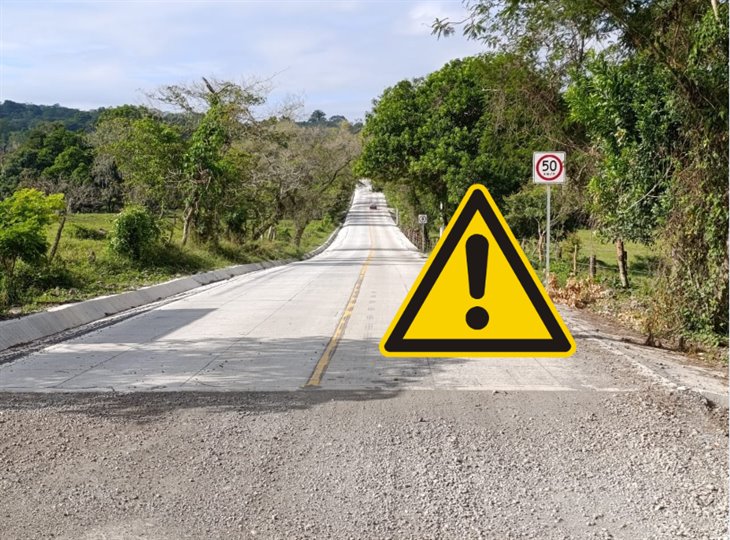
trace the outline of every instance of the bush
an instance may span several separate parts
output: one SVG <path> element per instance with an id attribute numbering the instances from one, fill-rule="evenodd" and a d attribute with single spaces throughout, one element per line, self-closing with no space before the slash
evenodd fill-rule
<path id="1" fill-rule="evenodd" d="M 71 232 L 71 236 L 77 239 L 88 240 L 102 240 L 106 239 L 107 235 L 106 231 L 102 229 L 95 229 L 81 225 L 77 224 L 72 224 L 73 228 Z"/>
<path id="2" fill-rule="evenodd" d="M 56 260 L 50 264 L 36 265 L 19 265 L 15 279 L 15 283 L 18 295 L 17 301 L 23 303 L 30 303 L 42 297 L 46 297 L 42 302 L 50 298 L 62 298 L 68 301 L 69 293 L 77 286 L 77 282 L 72 273 L 62 261 Z"/>
<path id="3" fill-rule="evenodd" d="M 19 260 L 31 265 L 41 263 L 47 249 L 46 227 L 53 221 L 55 214 L 65 207 L 63 194 L 46 195 L 34 189 L 22 189 L 0 202 L 0 279 L 0 303 L 11 304 L 16 300 L 19 293 L 16 289 L 14 282 L 16 264 Z"/>
<path id="4" fill-rule="evenodd" d="M 564 288 L 560 288 L 555 274 L 551 273 L 548 282 L 547 290 L 554 301 L 563 303 L 571 307 L 579 308 L 583 308 L 606 296 L 609 293 L 589 277 L 582 278 L 574 277 L 569 277 Z"/>
<path id="5" fill-rule="evenodd" d="M 574 232 L 567 234 L 565 238 L 559 243 L 560 249 L 562 253 L 563 258 L 568 259 L 572 259 L 573 253 L 575 248 L 577 247 L 577 251 L 579 255 L 582 247 L 582 241 L 580 237 Z"/>
<path id="6" fill-rule="evenodd" d="M 110 247 L 115 252 L 125 257 L 138 261 L 158 243 L 161 234 L 161 230 L 155 219 L 144 207 L 132 206 L 124 209 L 115 220 L 112 227 Z"/>

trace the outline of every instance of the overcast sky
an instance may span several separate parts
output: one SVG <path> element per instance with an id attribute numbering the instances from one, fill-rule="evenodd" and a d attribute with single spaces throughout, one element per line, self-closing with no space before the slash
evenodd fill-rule
<path id="1" fill-rule="evenodd" d="M 205 75 L 241 82 L 252 78 L 271 79 L 270 107 L 294 97 L 303 103 L 302 117 L 319 108 L 329 116 L 340 113 L 352 120 L 361 119 L 382 90 L 402 79 L 425 75 L 452 59 L 481 52 L 484 48 L 459 36 L 438 40 L 429 31 L 434 17 L 462 17 L 465 12 L 460 1 L 237 1 L 109 1 L 63 2 L 0 0 L 0 99 L 42 104 L 58 104 L 85 109 L 129 103 L 147 103 L 144 93 L 164 84 L 188 82 Z"/>

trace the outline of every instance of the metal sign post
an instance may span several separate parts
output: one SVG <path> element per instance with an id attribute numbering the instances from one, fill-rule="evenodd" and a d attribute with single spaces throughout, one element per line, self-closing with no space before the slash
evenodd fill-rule
<path id="1" fill-rule="evenodd" d="M 546 239 L 546 286 L 548 283 L 550 272 L 550 250 L 551 228 L 551 186 L 547 185 L 547 201 L 546 234 L 547 238 Z"/>
<path id="2" fill-rule="evenodd" d="M 550 250 L 551 228 L 551 184 L 562 184 L 565 180 L 565 152 L 533 152 L 533 183 L 547 184 L 546 233 L 546 254 L 545 277 L 545 285 L 547 286 L 550 273 Z"/>
<path id="3" fill-rule="evenodd" d="M 439 206 L 441 214 L 441 222 L 439 230 L 439 237 L 440 239 L 443 235 L 445 225 L 444 221 L 445 219 L 443 213 L 443 202 L 440 202 Z"/>
<path id="4" fill-rule="evenodd" d="M 421 226 L 421 251 L 425 253 L 425 226 L 428 220 L 427 214 L 418 214 L 418 221 Z"/>

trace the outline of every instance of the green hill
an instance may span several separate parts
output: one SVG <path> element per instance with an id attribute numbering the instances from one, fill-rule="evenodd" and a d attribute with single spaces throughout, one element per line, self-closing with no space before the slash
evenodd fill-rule
<path id="1" fill-rule="evenodd" d="M 74 131 L 84 131 L 91 130 L 99 114 L 100 110 L 84 111 L 59 105 L 42 105 L 18 103 L 6 99 L 0 106 L 0 143 L 4 149 L 11 142 L 21 142 L 25 133 L 43 123 L 48 122 L 62 122 L 67 129 Z"/>

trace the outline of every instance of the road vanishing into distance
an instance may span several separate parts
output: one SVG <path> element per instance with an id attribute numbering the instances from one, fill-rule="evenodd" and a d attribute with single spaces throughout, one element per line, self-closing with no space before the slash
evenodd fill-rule
<path id="1" fill-rule="evenodd" d="M 133 316 L 0 365 L 0 538 L 627 538 L 723 538 L 727 527 L 727 412 L 703 397 L 727 394 L 725 381 L 671 353 L 636 345 L 580 311 L 558 307 L 578 346 L 572 358 L 383 358 L 377 345 L 426 260 L 395 226 L 382 195 L 361 184 L 340 233 L 323 253 L 310 259 L 233 278 L 155 304 Z M 690 388 L 670 382 L 688 379 Z"/>

